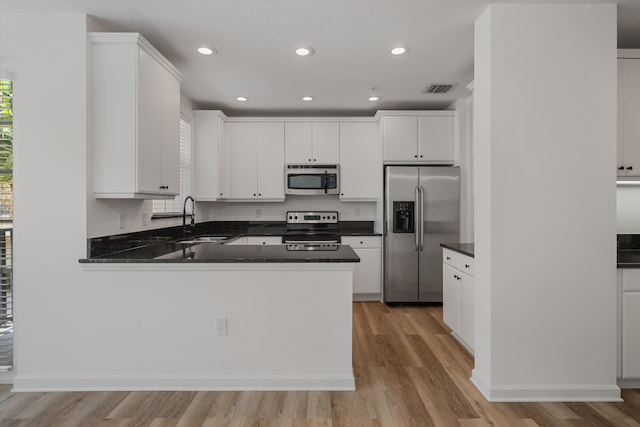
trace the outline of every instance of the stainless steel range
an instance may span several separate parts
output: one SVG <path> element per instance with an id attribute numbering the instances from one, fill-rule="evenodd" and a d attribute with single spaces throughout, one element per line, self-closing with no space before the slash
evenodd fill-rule
<path id="1" fill-rule="evenodd" d="M 287 250 L 337 250 L 340 243 L 340 237 L 338 231 L 338 212 L 334 211 L 290 211 L 286 213 L 286 230 L 282 240 L 284 244 L 287 244 Z"/>

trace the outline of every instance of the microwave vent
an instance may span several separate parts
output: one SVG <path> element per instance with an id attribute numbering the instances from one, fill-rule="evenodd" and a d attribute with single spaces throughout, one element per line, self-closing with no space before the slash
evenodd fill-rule
<path id="1" fill-rule="evenodd" d="M 438 84 L 431 84 L 427 87 L 423 93 L 424 94 L 442 94 L 447 93 L 456 85 L 454 84 L 445 84 L 442 83 Z"/>

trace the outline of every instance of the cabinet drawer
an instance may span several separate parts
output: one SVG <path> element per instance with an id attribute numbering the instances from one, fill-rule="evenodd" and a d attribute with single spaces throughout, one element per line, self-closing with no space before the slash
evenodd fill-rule
<path id="1" fill-rule="evenodd" d="M 443 248 L 443 263 L 457 268 L 455 259 L 457 258 L 457 253 L 451 250 Z"/>
<path id="2" fill-rule="evenodd" d="M 449 265 L 458 270 L 472 276 L 474 275 L 474 258 L 459 253 L 445 248 L 443 248 L 443 263 Z"/>
<path id="3" fill-rule="evenodd" d="M 640 291 L 640 269 L 622 269 L 622 291 Z"/>
<path id="4" fill-rule="evenodd" d="M 470 276 L 474 276 L 474 258 L 465 255 L 459 254 L 458 255 L 459 269 L 463 272 L 464 272 L 470 275 Z"/>
<path id="5" fill-rule="evenodd" d="M 246 236 L 246 245 L 278 245 L 282 244 L 282 236 Z"/>
<path id="6" fill-rule="evenodd" d="M 362 248 L 381 248 L 381 240 L 380 236 L 341 236 L 341 243 L 346 244 L 350 246 L 355 249 Z"/>

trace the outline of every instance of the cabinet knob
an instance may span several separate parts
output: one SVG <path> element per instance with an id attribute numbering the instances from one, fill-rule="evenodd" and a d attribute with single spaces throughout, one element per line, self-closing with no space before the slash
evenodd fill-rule
<path id="1" fill-rule="evenodd" d="M 223 196 L 223 193 L 219 193 L 220 196 Z"/>
<path id="2" fill-rule="evenodd" d="M 629 170 L 633 170 L 633 168 L 634 167 L 630 166 L 625 169 Z"/>
<path id="3" fill-rule="evenodd" d="M 256 193 L 253 193 L 254 198 L 256 195 Z"/>
<path id="4" fill-rule="evenodd" d="M 344 196 L 344 193 L 340 193 L 341 196 Z"/>
<path id="5" fill-rule="evenodd" d="M 446 258 L 447 260 L 451 260 L 451 257 L 447 256 Z"/>
<path id="6" fill-rule="evenodd" d="M 469 264 L 465 264 L 465 268 L 469 268 L 471 266 Z"/>
<path id="7" fill-rule="evenodd" d="M 418 156 L 416 155 L 414 155 L 414 158 L 418 158 Z"/>
<path id="8" fill-rule="evenodd" d="M 619 168 L 618 166 L 618 170 L 623 170 L 626 168 L 624 166 L 620 166 Z"/>
<path id="9" fill-rule="evenodd" d="M 308 161 L 311 162 L 311 158 L 309 158 Z"/>
<path id="10" fill-rule="evenodd" d="M 423 158 L 423 155 L 418 156 L 421 158 Z"/>
<path id="11" fill-rule="evenodd" d="M 258 193 L 258 196 L 261 196 L 261 193 Z"/>
<path id="12" fill-rule="evenodd" d="M 314 162 L 318 161 L 314 158 L 313 161 Z"/>
<path id="13" fill-rule="evenodd" d="M 360 241 L 361 246 L 363 243 L 363 241 Z"/>

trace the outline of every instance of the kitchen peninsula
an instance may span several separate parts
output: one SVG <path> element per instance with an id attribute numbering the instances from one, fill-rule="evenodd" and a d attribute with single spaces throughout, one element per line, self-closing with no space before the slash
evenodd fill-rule
<path id="1" fill-rule="evenodd" d="M 91 286 L 100 286 L 105 294 L 105 304 L 112 307 L 114 317 L 98 334 L 105 334 L 105 345 L 112 334 L 118 334 L 120 342 L 130 342 L 126 349 L 105 349 L 113 363 L 104 368 L 106 374 L 77 380 L 66 378 L 51 382 L 50 388 L 75 389 L 86 387 L 93 389 L 218 390 L 354 390 L 355 386 L 352 364 L 352 285 L 353 269 L 359 258 L 349 245 L 337 245 L 331 250 L 299 251 L 285 245 L 234 245 L 244 234 L 227 230 L 221 242 L 181 243 L 182 238 L 168 240 L 168 236 L 147 236 L 136 247 L 79 261 L 83 271 L 92 275 Z M 123 310 L 128 313 L 135 304 L 142 305 L 135 329 L 117 315 Z M 127 337 L 132 328 L 138 332 Z M 22 379 L 22 388 L 29 388 Z"/>

